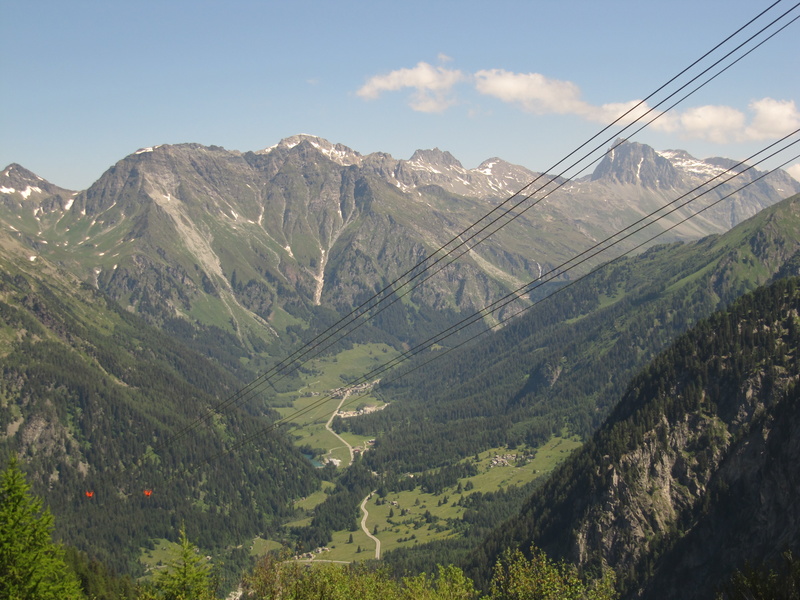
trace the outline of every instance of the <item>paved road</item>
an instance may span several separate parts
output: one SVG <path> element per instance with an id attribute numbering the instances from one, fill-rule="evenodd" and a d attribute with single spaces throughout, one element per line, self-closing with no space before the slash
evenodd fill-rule
<path id="1" fill-rule="evenodd" d="M 333 420 L 349 395 L 349 390 L 344 393 L 342 400 L 334 411 L 326 424 L 326 429 L 339 439 L 348 448 L 350 461 L 349 464 L 352 464 L 354 459 L 353 449 L 351 445 L 347 442 L 340 436 L 336 432 L 332 430 L 331 425 Z"/>
<path id="2" fill-rule="evenodd" d="M 368 537 L 374 541 L 376 545 L 375 556 L 376 559 L 380 559 L 381 548 L 381 544 L 380 540 L 371 533 L 366 525 L 366 522 L 368 518 L 368 512 L 366 508 L 366 503 L 375 492 L 374 491 L 362 500 L 361 507 L 363 514 L 361 522 L 361 527 Z"/>

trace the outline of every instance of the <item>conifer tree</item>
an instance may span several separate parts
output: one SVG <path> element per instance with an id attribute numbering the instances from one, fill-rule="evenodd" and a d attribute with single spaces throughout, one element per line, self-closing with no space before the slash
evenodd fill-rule
<path id="1" fill-rule="evenodd" d="M 176 552 L 175 556 L 169 563 L 167 569 L 158 573 L 155 582 L 155 587 L 158 593 L 156 597 L 165 600 L 211 600 L 216 597 L 213 591 L 209 566 L 203 557 L 199 555 L 197 547 L 188 540 L 184 526 L 180 531 L 179 547 Z"/>
<path id="2" fill-rule="evenodd" d="M 42 500 L 32 494 L 15 457 L 11 457 L 7 469 L 0 475 L 0 598 L 12 600 L 78 600 L 84 598 L 77 579 L 65 564 L 63 548 L 52 541 L 53 517 L 49 510 L 43 508 Z"/>

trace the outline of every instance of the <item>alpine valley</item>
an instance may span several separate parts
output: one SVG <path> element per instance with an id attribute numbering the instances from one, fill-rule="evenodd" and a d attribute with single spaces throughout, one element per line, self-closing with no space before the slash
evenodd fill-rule
<path id="1" fill-rule="evenodd" d="M 252 557 L 279 549 L 345 563 L 379 558 L 397 573 L 420 572 L 438 564 L 461 564 L 479 585 L 488 586 L 489 569 L 506 548 L 537 546 L 591 574 L 613 569 L 622 597 L 711 597 L 744 565 L 771 564 L 786 550 L 800 551 L 797 462 L 797 279 L 800 272 L 800 184 L 780 170 L 764 175 L 726 158 L 696 159 L 683 150 L 660 151 L 622 139 L 613 144 L 592 173 L 570 181 L 491 158 L 469 170 L 445 150 L 419 150 L 407 161 L 380 152 L 366 155 L 316 137 L 299 134 L 255 153 L 185 143 L 144 148 L 120 160 L 85 191 L 65 190 L 12 163 L 0 173 L 0 455 L 20 455 L 30 482 L 55 514 L 57 538 L 123 573 L 145 578 L 180 527 L 219 564 L 222 582 L 233 588 Z M 393 288 L 402 294 L 347 336 L 322 343 L 318 335 Z M 629 225 L 671 206 L 669 215 L 569 269 L 569 261 Z M 446 255 L 412 285 L 399 285 L 427 256 Z M 710 179 L 741 174 L 690 202 Z M 498 310 L 478 312 L 511 294 Z M 501 217 L 509 197 L 520 206 Z M 287 356 L 303 358 L 288 369 Z"/>

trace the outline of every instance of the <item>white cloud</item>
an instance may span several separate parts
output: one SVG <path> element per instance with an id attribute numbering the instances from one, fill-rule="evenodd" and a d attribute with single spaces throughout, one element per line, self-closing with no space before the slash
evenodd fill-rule
<path id="1" fill-rule="evenodd" d="M 517 73 L 500 69 L 481 70 L 469 76 L 457 70 L 420 62 L 414 68 L 396 70 L 384 75 L 372 77 L 356 94 L 365 99 L 374 99 L 384 92 L 412 88 L 411 109 L 424 112 L 441 112 L 455 103 L 453 89 L 457 83 L 470 80 L 479 93 L 519 107 L 524 111 L 539 115 L 555 114 L 576 116 L 589 121 L 609 124 L 621 117 L 620 124 L 627 125 L 644 116 L 645 122 L 659 116 L 651 125 L 654 129 L 692 139 L 700 139 L 720 144 L 778 138 L 800 127 L 800 114 L 794 101 L 765 98 L 751 102 L 749 108 L 751 118 L 748 123 L 748 115 L 733 107 L 721 105 L 708 105 L 662 113 L 637 100 L 594 105 L 583 100 L 580 87 L 573 82 L 550 78 L 538 73 Z M 442 63 L 452 61 L 450 57 L 440 53 L 438 60 Z"/>
<path id="2" fill-rule="evenodd" d="M 782 101 L 767 98 L 751 102 L 748 107 L 753 115 L 748 125 L 748 116 L 743 112 L 728 106 L 714 106 L 710 105 L 690 108 L 681 112 L 675 111 L 666 114 L 662 122 L 657 121 L 653 126 L 659 130 L 676 133 L 685 138 L 701 139 L 721 144 L 736 142 L 756 141 L 779 138 L 800 127 L 800 115 L 793 101 Z"/>
<path id="3" fill-rule="evenodd" d="M 800 183 L 800 163 L 798 163 L 786 168 L 786 171 L 795 179 Z"/>
<path id="4" fill-rule="evenodd" d="M 662 113 L 637 100 L 596 106 L 582 100 L 580 88 L 573 82 L 551 79 L 537 73 L 514 73 L 499 69 L 478 71 L 475 75 L 475 85 L 478 92 L 518 106 L 533 114 L 571 114 L 590 121 L 609 124 L 621 117 L 620 124 L 627 125 L 644 116 L 645 122 L 659 116 L 651 125 L 656 130 L 677 134 L 685 138 L 697 138 L 720 144 L 778 138 L 800 127 L 800 114 L 793 101 L 783 101 L 766 98 L 752 102 L 749 107 L 753 114 L 752 120 L 747 124 L 747 115 L 733 107 L 709 105 Z"/>
<path id="5" fill-rule="evenodd" d="M 631 124 L 639 119 L 643 119 L 643 123 L 651 120 L 661 113 L 652 109 L 646 103 L 639 100 L 633 100 L 628 102 L 604 104 L 598 107 L 591 106 L 584 115 L 587 119 L 605 124 L 611 123 L 619 119 L 619 123 L 623 125 Z M 664 119 L 663 115 L 659 120 Z M 655 123 L 659 123 L 658 119 Z"/>
<path id="6" fill-rule="evenodd" d="M 453 104 L 454 100 L 450 93 L 454 85 L 466 78 L 460 71 L 433 66 L 424 62 L 420 62 L 415 67 L 396 70 L 384 75 L 372 77 L 356 92 L 358 96 L 369 100 L 378 98 L 381 93 L 388 91 L 396 91 L 406 88 L 411 88 L 415 90 L 410 103 L 412 109 L 423 112 L 441 112 Z"/>
<path id="7" fill-rule="evenodd" d="M 758 140 L 778 138 L 800 128 L 800 115 L 793 101 L 781 101 L 770 98 L 765 98 L 753 102 L 748 106 L 755 114 L 750 126 L 746 128 L 745 135 L 748 140 Z"/>
<path id="8" fill-rule="evenodd" d="M 584 112 L 588 105 L 580 99 L 580 88 L 571 82 L 551 79 L 537 73 L 515 73 L 499 69 L 479 71 L 474 75 L 477 92 L 495 97 L 503 101 L 521 106 L 524 110 L 537 114 L 567 114 Z"/>
<path id="9" fill-rule="evenodd" d="M 681 136 L 689 138 L 697 138 L 721 144 L 728 143 L 740 137 L 744 129 L 746 118 L 743 113 L 731 107 L 706 105 L 704 106 L 691 108 L 681 113 L 676 113 L 672 122 L 677 125 L 677 131 Z"/>
<path id="10" fill-rule="evenodd" d="M 571 114 L 590 121 L 607 124 L 617 121 L 624 126 L 641 118 L 652 119 L 661 113 L 651 109 L 646 103 L 639 100 L 605 104 L 597 106 L 582 100 L 580 88 L 572 82 L 553 79 L 537 73 L 514 73 L 499 69 L 479 71 L 474 75 L 477 92 L 495 97 L 505 102 L 515 104 L 527 111 L 536 114 Z M 656 121 L 663 130 L 674 128 L 674 124 L 665 115 Z"/>

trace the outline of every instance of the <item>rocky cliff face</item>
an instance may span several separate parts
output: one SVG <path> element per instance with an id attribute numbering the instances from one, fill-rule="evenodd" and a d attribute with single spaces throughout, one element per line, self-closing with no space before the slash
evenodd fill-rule
<path id="1" fill-rule="evenodd" d="M 599 164 L 591 177 L 591 181 L 607 181 L 626 184 L 639 185 L 647 188 L 660 189 L 668 189 L 677 187 L 681 185 L 681 176 L 672 163 L 650 147 L 642 144 L 617 140 L 614 145 Z"/>
<path id="2" fill-rule="evenodd" d="M 794 395 L 795 376 L 766 385 L 778 385 L 784 392 L 765 388 L 764 376 L 759 375 L 744 382 L 740 389 L 725 397 L 716 410 L 687 413 L 674 422 L 664 415 L 656 426 L 645 432 L 636 448 L 613 460 L 609 457 L 598 466 L 606 485 L 594 495 L 574 534 L 573 557 L 583 566 L 601 561 L 629 577 L 629 597 L 658 598 L 709 597 L 716 587 L 747 561 L 775 560 L 786 549 L 796 548 L 800 513 L 793 500 L 800 491 L 800 478 L 793 466 L 800 457 L 800 422 Z M 654 576 L 639 586 L 641 573 Z"/>
<path id="3" fill-rule="evenodd" d="M 735 434 L 716 470 L 709 479 L 700 505 L 693 510 L 700 515 L 686 532 L 658 562 L 654 575 L 641 590 L 641 597 L 654 598 L 673 597 L 686 597 L 685 589 L 711 590 L 714 583 L 727 580 L 732 570 L 742 568 L 746 562 L 757 565 L 763 562 L 775 564 L 786 549 L 797 551 L 800 514 L 796 501 L 800 492 L 800 477 L 797 466 L 800 455 L 800 411 L 796 388 L 790 388 L 782 399 L 763 388 L 773 385 L 768 379 L 756 382 L 761 389 L 750 399 L 766 398 L 766 402 L 754 401 L 751 424 L 734 429 Z"/>

